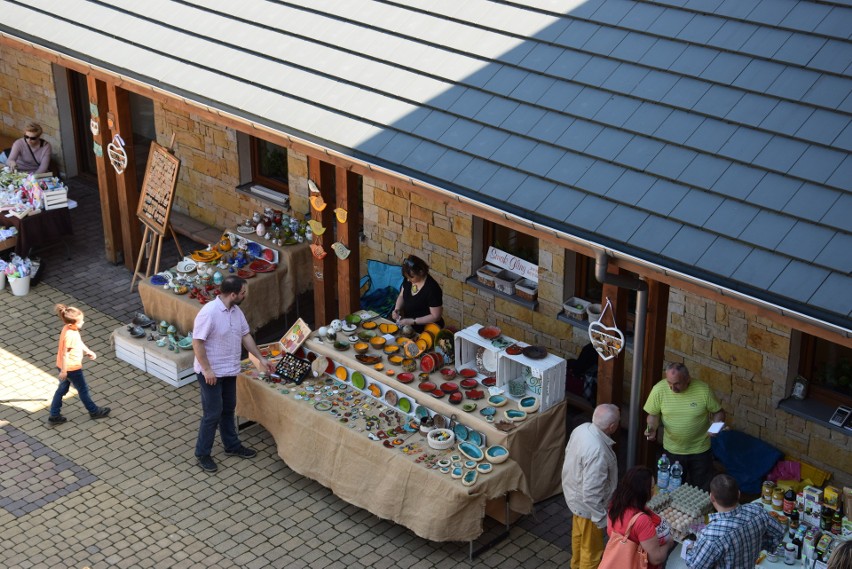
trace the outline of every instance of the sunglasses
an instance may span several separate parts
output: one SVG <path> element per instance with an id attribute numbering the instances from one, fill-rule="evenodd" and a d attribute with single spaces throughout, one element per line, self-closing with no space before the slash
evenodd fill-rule
<path id="1" fill-rule="evenodd" d="M 24 135 L 24 137 L 25 139 L 35 141 L 40 139 L 40 136 L 30 136 Z"/>

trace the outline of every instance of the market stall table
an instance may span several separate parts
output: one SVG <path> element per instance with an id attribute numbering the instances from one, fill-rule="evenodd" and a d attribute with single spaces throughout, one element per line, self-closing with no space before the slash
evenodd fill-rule
<path id="1" fill-rule="evenodd" d="M 481 535 L 486 502 L 506 497 L 511 510 L 528 514 L 532 507 L 526 480 L 519 466 L 511 459 L 494 466 L 493 472 L 479 475 L 475 484 L 467 488 L 461 481 L 418 462 L 414 454 L 407 455 L 400 451 L 404 446 L 387 448 L 379 441 L 368 438 L 367 433 L 351 428 L 329 412 L 318 410 L 308 398 L 296 397 L 298 389 L 307 389 L 307 383 L 300 388 L 289 384 L 272 384 L 258 379 L 253 368 L 238 376 L 237 414 L 260 423 L 270 432 L 276 441 L 278 454 L 292 470 L 329 488 L 343 500 L 407 527 L 423 538 L 435 541 L 470 541 Z M 441 453 L 428 448 L 424 437 L 418 433 L 405 434 L 405 444 L 418 443 L 428 453 Z M 355 390 L 346 384 L 347 394 Z M 445 454 L 458 452 L 450 448 Z"/>
<path id="2" fill-rule="evenodd" d="M 252 330 L 255 331 L 265 324 L 288 312 L 293 306 L 298 295 L 310 289 L 311 285 L 310 271 L 312 266 L 310 250 L 308 244 L 302 244 L 280 247 L 265 243 L 266 246 L 277 250 L 279 255 L 277 270 L 269 273 L 260 273 L 247 280 L 247 296 L 240 306 L 246 317 Z M 144 279 L 139 282 L 139 293 L 146 315 L 157 321 L 164 320 L 176 326 L 181 333 L 186 333 L 192 330 L 195 317 L 202 306 L 198 300 L 185 295 L 176 295 L 172 289 L 151 284 L 150 279 Z"/>
<path id="3" fill-rule="evenodd" d="M 18 255 L 26 257 L 32 250 L 45 245 L 51 245 L 62 242 L 64 238 L 73 234 L 73 230 L 69 208 L 64 207 L 56 209 L 43 211 L 39 213 L 21 218 L 14 216 L 8 216 L 5 212 L 0 215 L 0 225 L 7 227 L 16 227 L 18 231 L 17 240 L 15 251 Z"/>
<path id="4" fill-rule="evenodd" d="M 544 412 L 531 413 L 511 431 L 505 432 L 485 420 L 478 410 L 466 414 L 460 406 L 449 403 L 447 398 L 436 399 L 418 389 L 416 383 L 405 384 L 356 360 L 352 349 L 342 352 L 337 350 L 328 342 L 319 341 L 314 333 L 304 347 L 351 369 L 359 371 L 371 379 L 387 385 L 446 417 L 456 416 L 464 425 L 485 435 L 488 445 L 499 444 L 506 447 L 525 475 L 533 501 L 538 502 L 562 492 L 561 475 L 565 444 L 565 423 L 566 405 L 564 401 Z M 499 408 L 501 412 L 508 409 L 517 409 L 517 404 L 511 400 L 506 406 Z M 437 369 L 432 375 L 439 386 L 443 381 Z M 484 399 L 478 402 L 479 409 L 487 405 Z M 386 362 L 387 368 L 402 371 Z"/>

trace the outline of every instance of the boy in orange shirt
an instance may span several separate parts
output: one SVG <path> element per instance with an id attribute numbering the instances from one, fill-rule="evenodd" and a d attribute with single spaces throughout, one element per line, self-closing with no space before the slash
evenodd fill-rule
<path id="1" fill-rule="evenodd" d="M 60 335 L 56 364 L 60 372 L 59 377 L 60 383 L 54 395 L 50 409 L 49 424 L 61 424 L 68 420 L 60 414 L 63 396 L 68 393 L 71 383 L 78 392 L 80 398 L 93 420 L 108 416 L 110 412 L 110 407 L 98 407 L 89 396 L 89 390 L 82 371 L 82 359 L 84 355 L 92 360 L 96 360 L 96 354 L 85 346 L 82 340 L 79 330 L 84 322 L 83 312 L 77 308 L 57 303 L 55 310 L 65 324 Z"/>

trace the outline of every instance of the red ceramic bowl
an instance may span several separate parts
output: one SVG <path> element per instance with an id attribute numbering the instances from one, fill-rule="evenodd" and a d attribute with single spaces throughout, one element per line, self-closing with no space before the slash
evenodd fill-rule
<path id="1" fill-rule="evenodd" d="M 436 398 L 442 398 L 445 394 L 445 392 L 440 389 L 436 389 L 431 392 L 432 396 Z"/>
<path id="2" fill-rule="evenodd" d="M 478 400 L 483 398 L 485 393 L 481 390 L 470 389 L 472 390 L 467 391 L 466 394 L 467 398 L 473 400 Z"/>
<path id="3" fill-rule="evenodd" d="M 468 369 L 463 369 L 458 373 L 465 378 L 473 378 L 477 376 L 478 374 L 475 370 L 467 368 Z"/>
<path id="4" fill-rule="evenodd" d="M 437 389 L 437 387 L 434 383 L 426 381 L 419 384 L 418 387 L 421 391 L 426 392 L 431 392 Z"/>
<path id="5" fill-rule="evenodd" d="M 478 332 L 480 336 L 484 338 L 489 340 L 497 338 L 501 335 L 501 328 L 494 326 L 488 326 L 479 329 Z"/>
<path id="6" fill-rule="evenodd" d="M 483 379 L 481 383 L 485 386 L 487 387 L 491 387 L 496 385 L 496 378 L 494 377 L 488 377 L 484 379 Z"/>
<path id="7" fill-rule="evenodd" d="M 475 379 L 469 378 L 468 378 L 461 380 L 459 383 L 462 388 L 466 389 L 470 389 L 476 387 L 478 383 Z"/>
<path id="8" fill-rule="evenodd" d="M 453 379 L 456 377 L 457 373 L 455 369 L 447 367 L 448 368 L 441 368 L 440 372 L 443 378 L 448 381 Z"/>
<path id="9" fill-rule="evenodd" d="M 396 376 L 398 381 L 405 384 L 410 383 L 414 380 L 414 376 L 412 373 L 404 372 L 402 373 L 401 373 Z"/>
<path id="10" fill-rule="evenodd" d="M 450 394 L 449 398 L 449 402 L 453 404 L 458 404 L 462 402 L 463 398 L 463 394 L 460 392 L 455 392 Z"/>
<path id="11" fill-rule="evenodd" d="M 458 391 L 459 388 L 457 384 L 452 382 L 444 382 L 440 387 L 441 390 L 446 393 L 452 393 Z"/>

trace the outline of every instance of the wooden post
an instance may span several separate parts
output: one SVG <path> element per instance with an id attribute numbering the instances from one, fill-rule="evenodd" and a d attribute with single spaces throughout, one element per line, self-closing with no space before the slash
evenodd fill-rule
<path id="1" fill-rule="evenodd" d="M 335 274 L 336 257 L 330 246 L 335 240 L 334 224 L 332 226 L 333 213 L 328 205 L 321 213 L 311 206 L 311 217 L 321 223 L 327 229 L 322 236 L 314 236 L 314 243 L 320 243 L 328 254 L 322 259 L 313 258 L 313 266 L 315 323 L 316 327 L 323 325 L 338 317 L 335 293 L 337 282 Z M 315 158 L 308 156 L 308 176 L 320 190 L 324 200 L 328 203 L 336 203 L 328 194 L 332 193 L 334 186 L 334 167 Z"/>
<path id="2" fill-rule="evenodd" d="M 116 265 L 121 259 L 123 248 L 121 221 L 116 185 L 116 174 L 107 157 L 107 146 L 110 142 L 111 136 L 107 123 L 107 91 L 105 83 L 89 75 L 87 79 L 88 93 L 88 100 L 97 110 L 97 117 L 99 128 L 98 134 L 93 135 L 94 143 L 102 149 L 103 155 L 96 158 L 99 195 L 104 232 L 105 252 L 106 260 Z M 88 153 L 94 149 L 82 149 Z M 125 259 L 125 263 L 128 258 L 132 260 L 132 255 Z"/>
<path id="3" fill-rule="evenodd" d="M 124 148 L 128 158 L 127 165 L 123 173 L 116 176 L 116 185 L 121 224 L 123 252 L 126 266 L 132 270 L 136 264 L 133 256 L 137 251 L 141 243 L 141 225 L 136 215 L 139 198 L 139 186 L 136 174 L 136 164 L 134 148 L 129 96 L 129 92 L 114 85 L 108 85 L 107 94 L 113 125 L 110 135 L 110 142 L 115 134 L 119 134 L 125 142 Z M 106 163 L 112 168 L 107 158 Z"/>
<path id="4" fill-rule="evenodd" d="M 640 410 L 644 405 L 652 388 L 663 376 L 663 366 L 665 355 L 666 334 L 668 313 L 669 285 L 658 281 L 648 280 L 648 306 L 645 336 L 645 348 L 643 356 L 643 373 L 640 400 Z M 655 467 L 657 443 L 649 443 L 644 436 L 644 425 L 646 418 L 644 411 L 640 411 L 640 418 L 643 428 L 638 430 L 639 439 L 637 464 L 643 464 L 653 469 Z"/>
<path id="5" fill-rule="evenodd" d="M 619 406 L 623 404 L 623 390 L 626 354 L 626 348 L 620 355 L 607 361 L 599 358 L 598 365 L 598 379 L 597 404 L 612 403 Z M 603 309 L 606 304 L 606 299 L 609 298 L 612 305 L 612 315 L 608 312 L 603 318 L 603 324 L 610 327 L 614 323 L 609 318 L 613 316 L 619 329 L 624 330 L 626 326 L 627 307 L 629 300 L 629 296 L 636 292 L 609 284 L 604 284 L 602 288 L 602 295 L 601 304 Z M 619 274 L 619 268 L 611 262 L 608 266 L 608 273 Z"/>
<path id="6" fill-rule="evenodd" d="M 337 224 L 337 239 L 351 251 L 348 259 L 337 261 L 337 286 L 338 292 L 339 314 L 348 315 L 360 309 L 360 291 L 359 287 L 360 273 L 360 246 L 358 237 L 360 228 L 359 217 L 359 196 L 360 176 L 339 166 L 335 168 L 336 198 L 337 207 L 346 210 L 346 221 L 342 223 L 334 217 Z"/>

